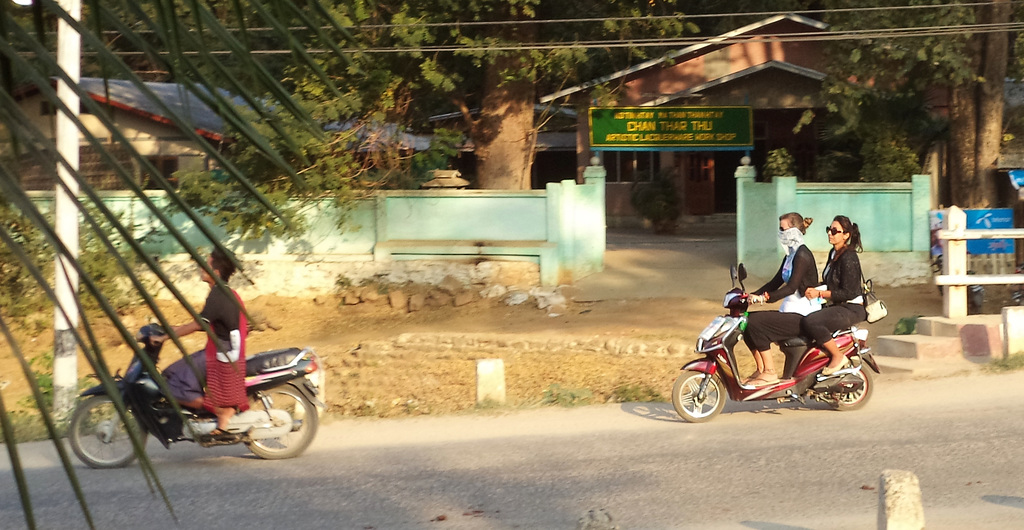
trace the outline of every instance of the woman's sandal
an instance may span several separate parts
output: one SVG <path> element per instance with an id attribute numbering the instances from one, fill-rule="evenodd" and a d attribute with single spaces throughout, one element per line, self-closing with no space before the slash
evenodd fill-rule
<path id="1" fill-rule="evenodd" d="M 742 384 L 748 386 L 758 379 L 763 375 L 761 372 L 755 370 L 750 376 L 741 381 Z"/>
<path id="2" fill-rule="evenodd" d="M 827 365 L 822 371 L 822 375 L 827 376 L 832 376 L 837 372 L 845 368 L 849 367 L 851 363 L 848 358 L 844 356 L 839 366 L 831 370 Z"/>
<path id="3" fill-rule="evenodd" d="M 762 373 L 757 378 L 749 382 L 748 386 L 762 387 L 776 384 L 780 381 L 776 374 L 772 373 Z"/>

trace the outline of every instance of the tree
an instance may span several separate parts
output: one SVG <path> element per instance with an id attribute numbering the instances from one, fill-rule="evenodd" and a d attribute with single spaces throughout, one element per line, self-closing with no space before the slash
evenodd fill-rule
<path id="1" fill-rule="evenodd" d="M 886 37 L 837 42 L 831 45 L 830 94 L 833 98 L 831 108 L 844 115 L 848 123 L 856 119 L 857 109 L 866 98 L 906 97 L 925 95 L 937 88 L 944 88 L 949 100 L 949 182 L 952 202 L 964 207 L 992 207 L 998 200 L 995 166 L 1002 137 L 1003 86 L 1008 60 L 1008 34 L 1005 29 L 989 32 L 975 31 L 937 34 L 918 37 Z M 936 5 L 934 9 L 893 9 L 829 14 L 826 19 L 834 29 L 892 29 L 923 26 L 954 27 L 975 24 L 1004 24 L 1010 20 L 1010 2 L 1003 0 L 982 4 L 963 5 L 929 0 L 922 5 Z M 829 0 L 824 3 L 829 8 L 867 7 L 875 4 L 858 0 Z"/>
<path id="2" fill-rule="evenodd" d="M 353 42 L 367 50 L 351 56 L 373 83 L 407 95 L 416 103 L 405 117 L 410 125 L 426 125 L 426 116 L 456 109 L 461 114 L 464 127 L 478 157 L 477 187 L 497 189 L 529 189 L 533 149 L 538 122 L 534 117 L 537 91 L 555 89 L 648 56 L 646 50 L 586 47 L 572 43 L 601 37 L 619 39 L 675 36 L 695 29 L 675 18 L 622 22 L 612 17 L 675 14 L 675 0 L 656 0 L 639 4 L 620 0 L 587 4 L 549 0 L 414 0 L 406 2 L 358 0 L 335 5 L 339 18 L 357 24 Z M 542 22 L 544 21 L 587 18 L 579 22 Z"/>

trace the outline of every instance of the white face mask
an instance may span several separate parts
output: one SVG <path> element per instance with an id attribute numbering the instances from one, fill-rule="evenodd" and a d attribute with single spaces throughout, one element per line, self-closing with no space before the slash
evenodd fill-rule
<path id="1" fill-rule="evenodd" d="M 788 254 L 794 251 L 799 247 L 804 244 L 804 240 L 803 235 L 799 229 L 795 227 L 793 227 L 778 233 L 779 242 L 786 248 Z"/>

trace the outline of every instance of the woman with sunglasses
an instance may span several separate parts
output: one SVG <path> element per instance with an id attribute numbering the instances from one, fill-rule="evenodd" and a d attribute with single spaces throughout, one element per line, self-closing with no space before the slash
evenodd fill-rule
<path id="1" fill-rule="evenodd" d="M 861 268 L 857 253 L 863 250 L 858 226 L 845 216 L 837 215 L 826 231 L 832 247 L 823 274 L 824 289 L 814 287 L 806 289 L 805 296 L 809 299 L 824 298 L 830 303 L 827 307 L 802 319 L 801 326 L 801 335 L 807 337 L 829 354 L 831 359 L 821 374 L 830 375 L 850 364 L 848 360 L 839 350 L 832 333 L 867 319 L 864 305 Z"/>
<path id="2" fill-rule="evenodd" d="M 798 336 L 802 317 L 821 306 L 803 297 L 805 289 L 818 284 L 816 263 L 812 253 L 804 244 L 803 236 L 814 219 L 802 217 L 799 213 L 791 212 L 779 217 L 779 239 L 787 254 L 775 276 L 767 283 L 749 296 L 750 303 L 781 302 L 779 311 L 761 311 L 749 313 L 747 326 L 742 338 L 755 358 L 756 371 L 744 381 L 744 385 L 765 386 L 780 382 L 770 351 L 771 343 Z"/>

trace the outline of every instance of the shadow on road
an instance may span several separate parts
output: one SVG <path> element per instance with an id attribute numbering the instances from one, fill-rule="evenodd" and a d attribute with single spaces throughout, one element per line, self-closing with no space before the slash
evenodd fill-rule
<path id="1" fill-rule="evenodd" d="M 774 401 L 735 402 L 730 400 L 726 402 L 722 414 L 755 413 L 770 413 L 777 414 L 782 410 L 827 410 L 831 407 L 828 404 L 810 400 L 806 405 L 798 402 L 789 402 L 779 403 Z M 622 411 L 639 417 L 656 421 L 679 422 L 683 421 L 675 411 L 671 403 L 663 402 L 630 402 L 621 404 Z"/>
<path id="2" fill-rule="evenodd" d="M 987 502 L 1003 506 L 1013 507 L 1015 508 L 1024 509 L 1024 498 L 1015 496 L 984 495 L 980 498 Z"/>

